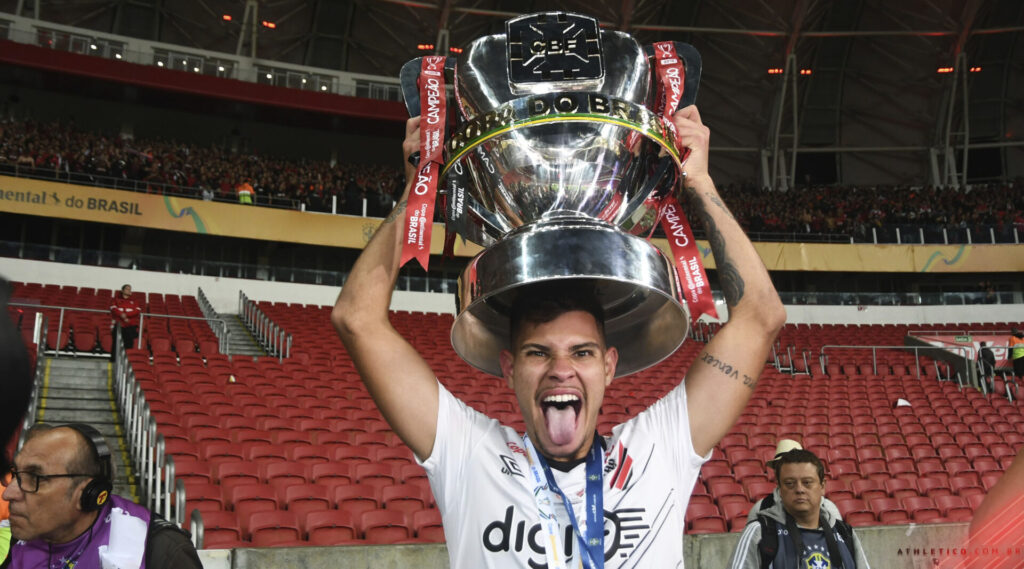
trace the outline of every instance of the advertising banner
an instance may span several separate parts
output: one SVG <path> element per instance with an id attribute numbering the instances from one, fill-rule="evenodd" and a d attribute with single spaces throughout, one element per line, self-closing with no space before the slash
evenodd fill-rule
<path id="1" fill-rule="evenodd" d="M 132 192 L 27 179 L 0 176 L 0 211 L 32 215 L 116 224 L 194 233 L 362 249 L 380 224 L 382 219 L 307 212 Z M 441 254 L 444 240 L 443 224 L 435 224 L 431 245 L 431 254 Z M 456 241 L 455 254 L 465 256 L 474 255 L 480 247 Z"/>
<path id="2" fill-rule="evenodd" d="M 380 224 L 381 219 L 307 212 L 132 192 L 38 180 L 0 176 L 0 211 L 14 213 L 214 235 L 350 248 L 363 248 Z M 853 272 L 1024 272 L 1024 247 L 1016 245 L 886 245 L 758 242 L 754 245 L 769 270 Z M 443 254 L 444 227 L 437 222 L 432 232 L 430 252 L 435 255 Z M 472 257 L 482 249 L 478 246 L 456 238 L 454 256 Z M 697 244 L 704 267 L 714 270 L 715 264 L 707 241 L 698 240 Z M 652 239 L 670 257 L 672 252 L 666 239 Z"/>

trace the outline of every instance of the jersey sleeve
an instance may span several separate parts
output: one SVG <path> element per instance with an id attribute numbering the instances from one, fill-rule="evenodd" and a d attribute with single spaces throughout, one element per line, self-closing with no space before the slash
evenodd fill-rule
<path id="1" fill-rule="evenodd" d="M 700 467 L 711 457 L 711 451 L 705 456 L 698 455 L 693 448 L 687 405 L 685 382 L 681 382 L 666 395 L 629 422 L 635 423 L 634 428 L 644 432 L 646 436 L 653 438 L 664 448 L 672 449 L 681 472 L 694 471 L 694 482 Z"/>
<path id="2" fill-rule="evenodd" d="M 443 385 L 438 383 L 438 417 L 435 440 L 431 455 L 423 462 L 417 460 L 426 471 L 436 500 L 448 506 L 441 511 L 461 511 L 460 508 L 468 507 L 464 502 L 468 497 L 465 493 L 467 469 L 481 443 L 491 430 L 500 428 L 500 423 L 474 410 L 452 395 Z"/>

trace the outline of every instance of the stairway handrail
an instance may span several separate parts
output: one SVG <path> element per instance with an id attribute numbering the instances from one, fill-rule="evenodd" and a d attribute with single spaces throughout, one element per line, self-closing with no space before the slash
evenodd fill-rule
<path id="1" fill-rule="evenodd" d="M 276 355 L 280 361 L 290 356 L 293 338 L 260 308 L 257 303 L 248 297 L 243 291 L 239 291 L 239 316 L 243 324 L 247 326 L 264 349 L 271 355 Z"/>
<path id="2" fill-rule="evenodd" d="M 57 334 L 58 343 L 63 330 L 64 318 L 64 311 L 99 313 L 110 314 L 109 310 L 67 306 L 48 305 L 19 302 L 10 302 L 8 305 L 40 309 L 46 309 L 59 310 L 60 312 Z M 227 333 L 227 324 L 226 320 L 218 318 L 199 317 L 191 316 L 143 312 L 140 315 L 140 319 L 137 348 L 142 348 L 144 320 L 147 316 L 153 318 L 163 318 L 185 320 L 203 320 L 209 322 L 215 322 L 219 323 L 223 331 Z M 58 345 L 54 352 L 60 354 L 60 348 Z"/>
<path id="3" fill-rule="evenodd" d="M 217 314 L 202 288 L 197 286 L 197 299 L 201 311 L 206 317 L 210 317 L 210 314 Z M 224 321 L 224 325 L 219 330 L 211 328 L 218 340 L 218 351 L 221 353 L 226 353 L 230 331 Z M 222 320 L 218 318 L 212 318 L 215 320 Z"/>
<path id="4" fill-rule="evenodd" d="M 42 313 L 40 327 L 40 338 L 33 337 L 33 341 L 36 341 L 36 353 L 35 366 L 32 377 L 32 388 L 29 399 L 29 403 L 24 416 L 21 431 L 18 438 L 17 450 L 23 446 L 29 429 L 35 424 L 35 417 L 39 407 L 39 400 L 45 374 L 45 347 L 48 334 L 48 317 Z"/>
<path id="5" fill-rule="evenodd" d="M 921 380 L 920 355 L 920 350 L 938 350 L 963 351 L 965 355 L 961 356 L 966 358 L 969 353 L 968 348 L 961 346 L 956 346 L 942 347 L 929 345 L 927 346 L 910 346 L 858 345 L 823 345 L 820 349 L 819 356 L 822 369 L 824 371 L 828 356 L 825 349 L 872 349 L 872 361 L 874 374 L 877 374 L 877 350 L 913 350 L 915 359 L 915 366 L 917 374 L 917 378 Z"/>

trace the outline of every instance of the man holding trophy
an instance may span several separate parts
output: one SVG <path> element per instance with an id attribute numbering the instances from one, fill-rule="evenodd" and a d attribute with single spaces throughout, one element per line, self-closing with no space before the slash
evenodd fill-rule
<path id="1" fill-rule="evenodd" d="M 458 59 L 426 58 L 402 70 L 411 114 L 402 151 L 411 159 L 404 196 L 359 257 L 337 301 L 331 318 L 382 414 L 425 467 L 442 514 L 452 567 L 682 567 L 685 508 L 702 463 L 743 411 L 786 314 L 761 260 L 718 194 L 708 173 L 709 132 L 693 104 L 700 70 L 699 55 L 688 45 L 665 41 L 645 50 L 625 33 L 599 29 L 595 20 L 574 14 L 544 12 L 509 20 L 504 33 L 475 40 Z M 431 240 L 421 232 L 431 222 L 434 183 L 445 182 L 448 222 L 459 234 L 486 247 L 462 273 L 452 340 L 458 355 L 479 369 L 504 378 L 516 394 L 526 427 L 523 436 L 466 406 L 447 391 L 417 352 L 388 322 L 388 306 L 401 264 Z M 693 240 L 675 196 L 684 196 L 705 225 L 730 317 L 671 393 L 605 438 L 595 432 L 606 387 L 615 379 L 654 365 L 675 351 L 686 337 L 690 313 L 713 311 L 699 256 L 685 253 Z M 661 220 L 676 257 L 672 261 L 645 239 Z M 445 82 L 453 80 L 455 104 L 448 104 Z"/>

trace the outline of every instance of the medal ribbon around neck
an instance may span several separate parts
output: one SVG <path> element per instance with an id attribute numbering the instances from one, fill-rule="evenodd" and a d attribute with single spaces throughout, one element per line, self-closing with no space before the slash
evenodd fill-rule
<path id="1" fill-rule="evenodd" d="M 547 536 L 545 547 L 548 569 L 565 569 L 566 565 L 559 546 L 561 538 L 558 522 L 554 509 L 555 495 L 561 498 L 571 522 L 579 551 L 577 566 L 589 569 L 603 569 L 605 560 L 604 549 L 603 472 L 603 452 L 595 440 L 586 456 L 586 501 L 585 505 L 586 517 L 585 535 L 576 517 L 570 500 L 559 488 L 545 459 L 537 450 L 528 436 L 524 434 L 523 438 L 531 474 L 532 489 L 538 509 L 540 522 Z"/>
<path id="2" fill-rule="evenodd" d="M 717 312 L 700 253 L 688 219 L 674 196 L 670 194 L 663 198 L 660 211 L 661 224 L 669 243 L 683 298 L 690 308 L 691 321 L 695 323 L 703 313 L 717 318 Z M 682 98 L 685 79 L 685 68 L 675 49 L 674 42 L 656 42 L 654 46 L 655 68 L 659 83 L 659 100 L 663 102 L 662 114 L 668 124 L 672 124 L 672 135 L 678 138 L 671 119 Z M 688 149 L 683 152 L 683 160 L 689 153 Z"/>

